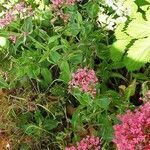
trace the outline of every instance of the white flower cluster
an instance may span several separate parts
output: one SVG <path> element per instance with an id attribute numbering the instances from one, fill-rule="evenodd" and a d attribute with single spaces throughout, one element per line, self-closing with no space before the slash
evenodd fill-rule
<path id="1" fill-rule="evenodd" d="M 125 6 L 124 4 L 125 0 L 124 1 L 122 0 L 118 0 L 117 2 L 114 0 L 105 0 L 104 3 L 104 5 L 100 7 L 100 10 L 98 14 L 98 18 L 97 21 L 99 26 L 103 27 L 108 30 L 113 30 L 115 29 L 117 24 L 122 23 L 126 21 L 128 16 L 130 16 L 131 12 L 131 9 L 130 8 Z M 112 13 L 111 14 L 111 15 L 108 14 Z"/>

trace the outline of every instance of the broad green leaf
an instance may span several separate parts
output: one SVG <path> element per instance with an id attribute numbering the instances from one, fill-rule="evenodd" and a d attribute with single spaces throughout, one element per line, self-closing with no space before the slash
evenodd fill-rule
<path id="1" fill-rule="evenodd" d="M 119 24 L 116 29 L 115 31 L 115 35 L 116 39 L 123 40 L 128 39 L 126 38 L 130 38 L 129 37 L 124 31 L 125 24 L 123 23 L 121 24 Z"/>
<path id="2" fill-rule="evenodd" d="M 125 52 L 127 45 L 130 43 L 131 39 L 130 38 L 126 38 L 128 39 L 118 40 L 112 44 L 111 49 L 110 47 L 111 59 L 114 61 L 121 61 L 122 57 Z"/>
<path id="3" fill-rule="evenodd" d="M 127 52 L 127 56 L 124 61 L 125 64 L 127 68 L 128 69 L 132 71 L 135 70 L 140 69 L 140 67 L 141 67 L 146 63 L 150 62 L 150 37 L 148 38 L 140 39 L 134 42 L 132 46 L 131 46 Z"/>
<path id="4" fill-rule="evenodd" d="M 150 5 L 150 0 L 135 0 L 135 3 L 139 6 Z"/>
<path id="5" fill-rule="evenodd" d="M 129 15 L 132 19 L 137 13 L 138 7 L 135 2 L 135 0 L 126 0 L 122 3 L 124 3 L 124 8 L 125 6 L 128 10 L 130 14 Z"/>
<path id="6" fill-rule="evenodd" d="M 130 36 L 136 39 L 138 38 L 142 38 L 150 36 L 150 21 L 148 20 L 149 21 L 144 20 L 141 14 L 140 14 L 138 15 L 137 15 L 136 19 L 135 19 L 129 23 L 129 25 L 126 31 Z M 149 15 L 148 13 L 147 15 Z"/>

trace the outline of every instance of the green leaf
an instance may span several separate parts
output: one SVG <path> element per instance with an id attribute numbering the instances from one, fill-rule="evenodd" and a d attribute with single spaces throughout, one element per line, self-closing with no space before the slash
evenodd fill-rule
<path id="1" fill-rule="evenodd" d="M 111 59 L 114 61 L 121 61 L 122 57 L 125 52 L 125 50 L 128 44 L 129 44 L 131 40 L 132 39 L 128 37 L 127 39 L 118 40 L 112 44 L 111 48 L 110 46 Z"/>
<path id="2" fill-rule="evenodd" d="M 145 95 L 148 91 L 150 88 L 150 81 L 146 81 L 142 83 L 142 90 L 141 91 L 142 95 Z"/>
<path id="3" fill-rule="evenodd" d="M 50 60 L 55 64 L 57 64 L 59 61 L 61 57 L 61 55 L 56 51 L 50 51 Z"/>
<path id="4" fill-rule="evenodd" d="M 125 100 L 129 100 L 130 96 L 133 96 L 135 93 L 137 83 L 136 80 L 132 80 L 134 81 L 126 88 L 124 93 L 125 99 Z"/>
<path id="5" fill-rule="evenodd" d="M 6 81 L 0 76 L 0 89 L 3 88 L 8 88 L 8 85 Z"/>
<path id="6" fill-rule="evenodd" d="M 77 88 L 73 90 L 73 94 L 75 98 L 79 101 L 82 106 L 88 106 L 92 104 L 93 100 L 92 100 L 90 95 L 87 93 L 81 93 L 81 91 Z"/>
<path id="7" fill-rule="evenodd" d="M 81 24 L 83 20 L 82 21 L 82 16 L 78 11 L 77 13 L 77 18 L 79 19 L 77 19 L 80 24 Z"/>
<path id="8" fill-rule="evenodd" d="M 105 139 L 107 142 L 111 142 L 111 141 L 113 138 L 113 128 L 112 123 L 110 119 L 107 115 L 99 115 L 101 116 L 100 120 L 101 118 L 101 135 L 104 141 Z"/>
<path id="9" fill-rule="evenodd" d="M 78 129 L 77 128 L 82 126 L 82 120 L 80 119 L 81 117 L 81 112 L 83 111 L 84 107 L 83 105 L 79 105 L 73 114 L 71 121 L 72 126 L 74 129 Z"/>
<path id="10" fill-rule="evenodd" d="M 41 74 L 43 77 L 46 83 L 49 84 L 53 81 L 52 79 L 52 75 L 49 69 L 48 71 L 48 68 L 41 68 Z"/>
<path id="11" fill-rule="evenodd" d="M 148 76 L 142 73 L 136 73 L 134 74 L 133 72 L 133 77 L 139 80 L 143 80 L 144 81 L 149 80 Z"/>
<path id="12" fill-rule="evenodd" d="M 124 76 L 117 72 L 111 72 L 111 73 L 110 77 L 119 78 L 125 81 L 127 81 L 127 80 Z"/>
<path id="13" fill-rule="evenodd" d="M 97 15 L 99 11 L 99 5 L 98 4 L 94 2 L 94 3 L 91 1 L 90 1 L 85 5 L 88 13 L 91 18 L 93 18 L 97 17 Z"/>
<path id="14" fill-rule="evenodd" d="M 99 106 L 99 107 L 107 110 L 110 103 L 111 102 L 109 98 L 107 97 L 102 97 L 104 98 L 96 99 L 94 102 L 95 104 Z"/>
<path id="15" fill-rule="evenodd" d="M 67 61 L 62 61 L 60 65 L 60 71 L 61 69 L 60 78 L 61 79 L 66 83 L 68 83 L 71 79 L 71 74 L 69 65 Z"/>
<path id="16" fill-rule="evenodd" d="M 33 28 L 32 19 L 33 18 L 30 17 L 26 18 L 22 27 L 22 30 L 27 33 L 29 33 L 33 31 Z"/>
<path id="17" fill-rule="evenodd" d="M 70 23 L 64 32 L 65 35 L 70 36 L 76 37 L 79 32 L 80 32 L 81 28 L 78 23 Z"/>
<path id="18" fill-rule="evenodd" d="M 36 124 L 41 125 L 44 120 L 44 118 L 39 110 L 37 110 L 34 115 L 34 116 L 36 123 Z"/>
<path id="19" fill-rule="evenodd" d="M 127 57 L 125 58 L 124 62 L 128 70 L 133 71 L 139 69 L 146 63 L 150 62 L 150 37 L 148 38 L 140 39 L 134 42 L 134 43 L 129 49 L 127 53 Z"/>
<path id="20" fill-rule="evenodd" d="M 49 119 L 45 119 L 43 125 L 44 129 L 48 130 L 48 131 L 53 129 L 57 127 L 58 125 L 58 121 L 56 120 Z"/>
<path id="21" fill-rule="evenodd" d="M 137 15 L 138 18 L 137 18 L 130 22 L 130 23 L 126 31 L 130 36 L 137 39 L 138 38 L 143 38 L 149 36 L 150 36 L 150 21 L 145 21 L 142 17 L 141 15 Z"/>
<path id="22" fill-rule="evenodd" d="M 130 37 L 124 32 L 125 24 L 123 23 L 121 24 L 119 24 L 116 29 L 115 31 L 115 35 L 116 39 L 123 40 L 125 40 Z"/>
<path id="23" fill-rule="evenodd" d="M 60 37 L 60 35 L 57 35 L 50 37 L 48 41 L 48 44 L 52 43 L 59 39 Z"/>

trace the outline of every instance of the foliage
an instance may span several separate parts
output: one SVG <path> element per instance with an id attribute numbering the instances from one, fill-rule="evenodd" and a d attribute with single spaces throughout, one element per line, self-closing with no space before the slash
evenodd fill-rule
<path id="1" fill-rule="evenodd" d="M 34 0 L 26 0 L 22 1 L 16 0 L 8 1 L 2 0 L 0 3 L 0 100 L 1 104 L 0 109 L 0 136 L 10 140 L 5 140 L 10 149 L 21 149 L 25 150 L 30 149 L 64 149 L 73 145 L 88 136 L 93 137 L 98 137 L 101 142 L 101 148 L 109 150 L 117 149 L 113 141 L 114 135 L 114 131 L 113 126 L 119 123 L 116 115 L 124 113 L 129 109 L 133 110 L 144 102 L 140 97 L 144 96 L 150 88 L 150 63 L 150 47 L 149 42 L 150 36 L 149 29 L 150 19 L 149 0 L 129 0 L 125 1 L 121 0 L 114 1 L 108 0 L 69 0 L 65 1 L 61 0 Z M 80 69 L 81 73 L 77 74 Z M 2 131 L 5 133 L 1 136 Z"/>
<path id="2" fill-rule="evenodd" d="M 142 12 L 137 12 L 137 10 L 133 10 L 136 12 L 132 17 L 129 22 L 119 25 L 115 32 L 116 37 L 117 41 L 113 43 L 112 47 L 111 48 L 111 57 L 113 61 L 122 61 L 129 71 L 132 71 L 140 69 L 141 67 L 150 62 L 150 55 L 149 50 L 150 52 L 149 37 L 150 35 L 148 31 L 149 25 L 149 19 L 150 13 L 148 5 L 145 13 L 143 15 Z"/>

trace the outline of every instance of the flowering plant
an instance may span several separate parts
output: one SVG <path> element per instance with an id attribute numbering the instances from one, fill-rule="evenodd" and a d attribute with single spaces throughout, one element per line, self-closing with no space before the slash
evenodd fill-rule
<path id="1" fill-rule="evenodd" d="M 149 150 L 150 148 L 150 102 L 148 102 L 143 106 L 141 106 L 133 112 L 129 111 L 127 111 L 127 113 L 123 115 L 119 116 L 119 118 L 121 122 L 121 124 L 117 125 L 114 126 L 115 134 L 114 142 L 116 143 L 118 149 L 125 150 L 132 150 L 136 149 L 143 150 Z"/>
<path id="2" fill-rule="evenodd" d="M 73 146 L 71 147 L 66 147 L 66 149 L 64 150 L 100 150 L 101 148 L 101 140 L 97 137 L 91 136 L 87 136 L 87 137 L 82 139 L 79 143 L 78 142 L 76 147 Z"/>
<path id="3" fill-rule="evenodd" d="M 149 28 L 150 14 L 149 0 L 47 0 L 0 0 L 0 139 L 3 138 L 2 142 L 0 141 L 0 147 L 12 149 L 53 149 L 61 150 L 66 148 L 66 150 L 107 150 L 118 149 L 122 150 L 125 148 L 132 150 L 137 149 L 149 149 L 149 99 L 150 101 L 149 92 L 145 94 L 150 88 L 149 74 L 150 46 Z M 126 112 L 128 113 L 120 116 L 120 125 L 118 122 L 117 115 Z M 140 105 L 139 109 L 134 109 Z M 7 143 L 8 145 L 1 145 Z M 67 147 L 71 145 L 75 146 Z"/>
<path id="4" fill-rule="evenodd" d="M 95 74 L 94 70 L 89 70 L 86 68 L 82 69 L 78 69 L 75 73 L 72 74 L 72 79 L 69 83 L 69 90 L 71 90 L 73 88 L 80 88 L 78 89 L 82 92 L 86 92 L 89 93 L 93 98 L 96 94 L 96 88 L 95 86 L 97 82 L 98 84 L 98 80 Z"/>

